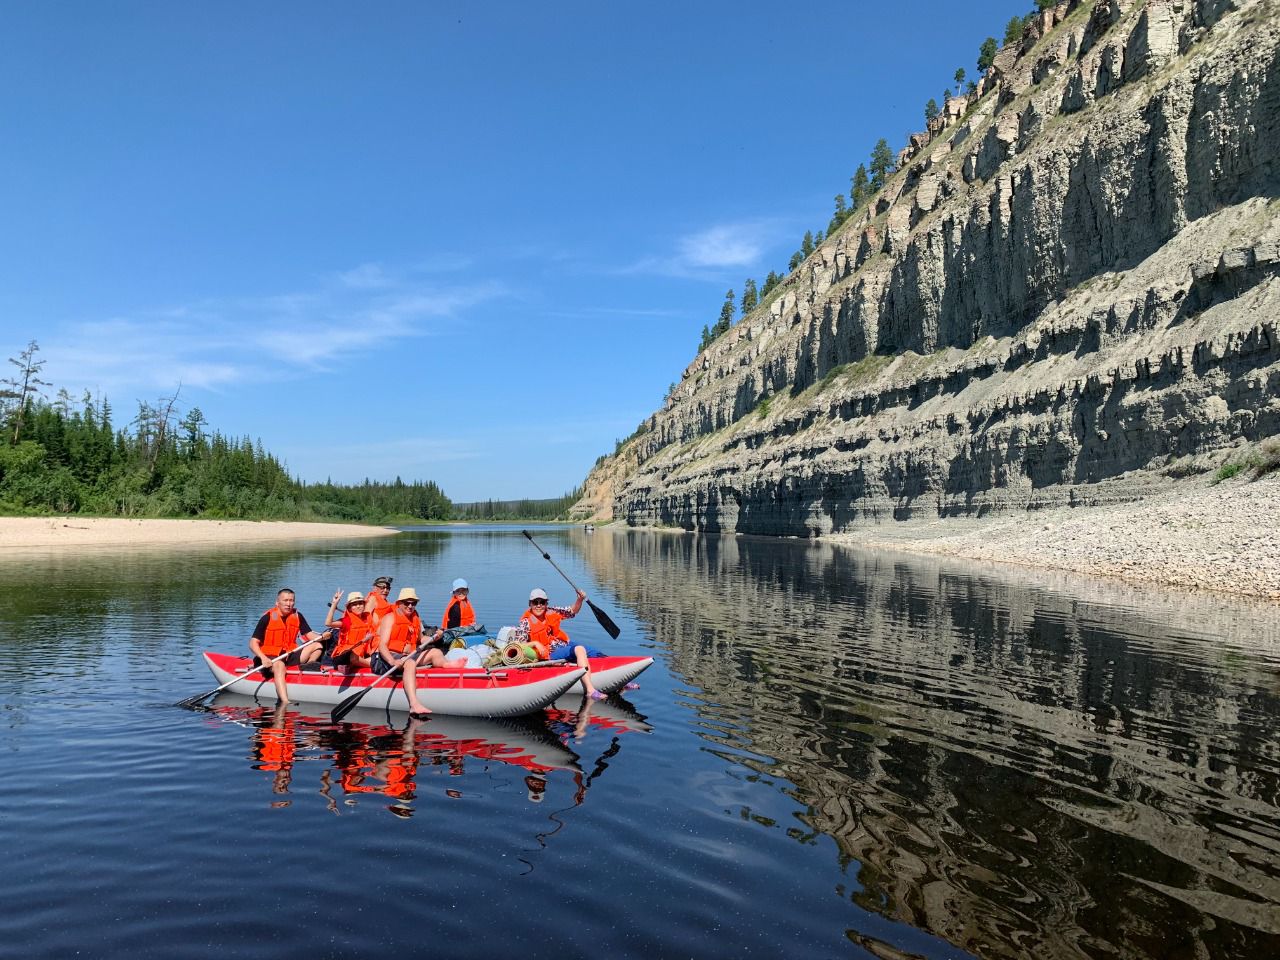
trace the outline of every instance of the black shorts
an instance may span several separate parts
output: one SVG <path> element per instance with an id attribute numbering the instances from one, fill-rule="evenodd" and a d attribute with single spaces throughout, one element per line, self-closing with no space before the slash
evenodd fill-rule
<path id="1" fill-rule="evenodd" d="M 301 651 L 293 650 L 280 662 L 284 663 L 286 667 L 299 665 L 300 661 Z M 253 658 L 255 667 L 263 667 L 263 661 L 257 656 Z M 268 660 L 273 659 L 268 656 Z"/>
<path id="2" fill-rule="evenodd" d="M 348 650 L 338 655 L 325 658 L 326 665 L 337 667 L 348 667 L 352 665 L 351 660 L 353 654 L 353 650 Z"/>
<path id="3" fill-rule="evenodd" d="M 373 673 L 377 675 L 381 675 L 386 673 L 391 665 L 385 661 L 379 652 L 374 652 L 369 660 L 371 664 L 370 668 Z M 393 679 L 399 678 L 403 673 L 403 667 L 397 667 L 393 675 Z"/>

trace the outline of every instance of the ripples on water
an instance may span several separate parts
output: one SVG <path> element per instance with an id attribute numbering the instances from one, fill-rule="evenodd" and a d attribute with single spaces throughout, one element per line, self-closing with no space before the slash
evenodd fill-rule
<path id="1" fill-rule="evenodd" d="M 610 652 L 658 655 L 631 702 L 563 703 L 543 716 L 507 723 L 358 712 L 336 727 L 322 710 L 286 710 L 222 695 L 201 713 L 167 705 L 211 685 L 197 651 L 239 649 L 278 585 L 291 584 L 314 625 L 334 588 L 361 589 L 386 572 L 442 608 L 451 578 L 465 575 L 491 629 L 514 620 L 534 584 L 567 601 L 570 593 L 514 530 L 478 530 L 286 549 L 38 555 L 0 561 L 0 703 L 6 776 L 0 784 L 0 818 L 12 867 L 0 881 L 0 943 L 22 945 L 23 955 L 362 956 L 393 950 L 482 957 L 517 948 L 524 955 L 730 956 L 751 955 L 1253 957 L 1280 953 L 1280 645 L 1275 610 L 1040 575 L 1011 578 L 988 569 L 801 543 L 616 531 L 545 531 L 538 539 L 625 629 L 611 642 L 584 610 L 571 633 Z"/>

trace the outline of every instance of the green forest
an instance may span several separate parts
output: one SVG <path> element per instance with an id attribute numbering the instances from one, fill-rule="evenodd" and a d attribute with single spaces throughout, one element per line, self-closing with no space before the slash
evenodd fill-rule
<path id="1" fill-rule="evenodd" d="M 136 415 L 122 425 L 107 400 L 87 393 L 77 402 L 62 388 L 51 402 L 46 397 L 38 344 L 32 340 L 17 357 L 10 357 L 11 373 L 0 384 L 0 515 L 69 514 L 122 517 L 301 520 L 385 523 L 482 519 L 554 519 L 566 515 L 571 499 L 490 502 L 487 516 L 479 503 L 458 511 L 436 483 L 429 481 L 371 481 L 350 485 L 305 483 L 290 476 L 285 465 L 254 439 L 226 435 L 208 424 L 198 406 L 181 412 L 177 393 L 154 403 L 140 401 Z M 518 506 L 532 512 L 518 515 L 510 511 Z"/>

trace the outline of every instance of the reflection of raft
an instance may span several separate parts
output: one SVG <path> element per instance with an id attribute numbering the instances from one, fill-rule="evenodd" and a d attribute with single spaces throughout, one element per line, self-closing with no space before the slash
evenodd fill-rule
<path id="1" fill-rule="evenodd" d="M 633 706 L 621 697 L 612 697 L 605 700 L 588 703 L 588 724 L 591 729 L 606 731 L 610 733 L 651 733 L 653 728 L 644 715 L 635 710 Z M 582 693 L 574 691 L 559 698 L 548 709 L 548 716 L 571 724 L 576 722 L 579 712 L 585 708 Z"/>
<path id="2" fill-rule="evenodd" d="M 540 720 L 519 718 L 502 719 L 450 716 L 439 714 L 421 722 L 416 728 L 414 744 L 422 756 L 431 755 L 457 756 L 480 761 L 495 761 L 524 768 L 535 773 L 546 773 L 556 769 L 580 771 L 577 756 L 545 729 Z M 387 726 L 386 710 L 367 710 L 361 705 L 346 716 L 346 728 L 366 738 L 370 736 L 399 736 L 399 731 Z M 257 711 L 266 710 L 250 697 L 223 692 L 212 701 L 211 708 L 229 719 L 249 718 Z M 301 704 L 295 709 L 299 716 L 313 718 L 321 728 L 329 725 L 329 711 Z"/>
<path id="3" fill-rule="evenodd" d="M 418 694 L 424 705 L 436 713 L 473 717 L 506 717 L 540 711 L 579 682 L 582 670 L 568 666 L 505 667 L 492 670 L 442 668 L 418 670 Z M 365 670 L 350 674 L 341 670 L 304 671 L 291 667 L 285 676 L 289 699 L 318 704 L 334 705 L 375 680 L 377 676 Z M 274 684 L 259 671 L 250 669 L 250 659 L 208 652 L 203 656 L 219 684 L 244 676 L 227 689 L 263 701 L 276 700 Z M 385 679 L 362 698 L 360 706 L 380 710 L 408 711 L 407 698 L 400 683 Z"/>

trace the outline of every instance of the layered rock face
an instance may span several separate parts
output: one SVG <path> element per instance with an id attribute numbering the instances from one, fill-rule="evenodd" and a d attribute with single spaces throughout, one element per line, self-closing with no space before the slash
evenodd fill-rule
<path id="1" fill-rule="evenodd" d="M 1088 4 L 1065 3 L 1041 16 L 1022 48 L 1002 51 L 975 100 L 916 139 L 871 208 L 833 234 L 755 311 L 704 351 L 636 437 L 589 476 L 579 513 L 692 529 L 806 536 L 847 530 L 863 523 L 1131 498 L 1162 478 L 1199 468 L 1236 446 L 1280 434 L 1280 7 L 1278 0 L 1101 0 Z"/>

